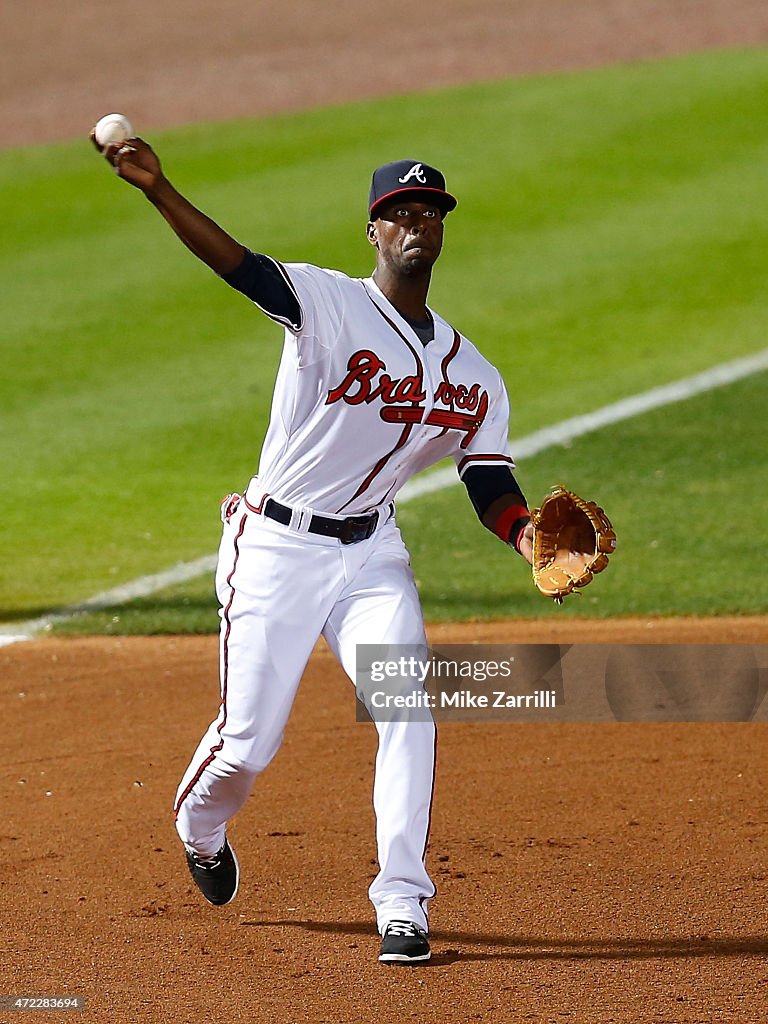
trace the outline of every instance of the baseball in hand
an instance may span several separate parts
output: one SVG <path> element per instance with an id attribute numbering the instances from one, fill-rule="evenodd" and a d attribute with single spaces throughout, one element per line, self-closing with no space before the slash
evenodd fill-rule
<path id="1" fill-rule="evenodd" d="M 133 136 L 133 130 L 131 124 L 123 114 L 117 113 L 106 114 L 95 124 L 94 135 L 97 144 L 103 149 L 110 145 L 120 145 Z"/>

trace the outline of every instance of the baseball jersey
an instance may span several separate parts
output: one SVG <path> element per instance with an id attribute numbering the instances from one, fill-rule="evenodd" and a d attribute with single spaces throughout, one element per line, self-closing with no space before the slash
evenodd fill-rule
<path id="1" fill-rule="evenodd" d="M 389 502 L 410 477 L 448 456 L 455 460 L 460 476 L 471 466 L 514 466 L 508 448 L 509 401 L 501 375 L 471 342 L 430 309 L 434 324 L 434 339 L 426 346 L 371 279 L 351 278 L 339 272 L 299 263 L 284 265 L 274 262 L 298 301 L 295 322 L 260 307 L 286 330 L 273 397 L 272 408 L 254 487 L 284 503 L 330 514 L 352 515 L 367 512 Z"/>

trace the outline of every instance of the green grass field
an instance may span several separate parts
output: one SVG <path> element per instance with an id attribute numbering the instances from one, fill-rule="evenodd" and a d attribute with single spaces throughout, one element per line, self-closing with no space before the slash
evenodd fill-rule
<path id="1" fill-rule="evenodd" d="M 447 222 L 446 246 L 431 294 L 431 303 L 478 343 L 504 373 L 513 402 L 511 430 L 515 436 L 766 346 L 768 221 L 764 203 L 768 142 L 760 129 L 768 109 L 768 50 L 703 55 L 583 73 L 516 80 L 252 122 L 199 126 L 151 136 L 172 180 L 193 200 L 244 242 L 286 260 L 308 260 L 364 276 L 373 265 L 364 234 L 366 190 L 373 165 L 410 155 L 441 166 L 461 204 Z M 0 591 L 0 622 L 18 621 L 216 549 L 219 496 L 242 486 L 256 469 L 279 352 L 280 332 L 186 253 L 144 199 L 110 173 L 87 144 L 73 144 L 0 153 L 0 259 L 4 284 L 3 372 L 0 376 L 4 536 Z M 766 603 L 727 534 L 734 507 L 749 521 L 739 534 L 761 536 L 765 487 L 763 375 L 607 430 L 523 463 L 518 473 L 533 503 L 559 479 L 602 501 L 616 520 L 622 546 L 608 571 L 580 599 L 555 613 L 592 615 L 765 611 Z M 533 592 L 524 567 L 478 526 L 459 486 L 404 506 L 400 514 L 430 619 L 553 613 Z M 197 629 L 216 626 L 208 579 L 146 601 L 134 612 L 89 620 L 84 628 Z M 703 562 L 707 584 L 693 587 L 690 568 Z"/>
<path id="2" fill-rule="evenodd" d="M 764 613 L 766 594 L 749 583 L 754 555 L 750 545 L 729 543 L 725 523 L 729 509 L 739 506 L 738 530 L 745 536 L 761 536 L 766 515 L 753 490 L 755 469 L 764 457 L 763 407 L 768 373 L 690 400 L 671 411 L 662 409 L 549 451 L 526 462 L 519 475 L 529 493 L 543 496 L 553 481 L 567 477 L 609 507 L 621 542 L 607 570 L 583 592 L 559 607 L 534 592 L 528 567 L 478 524 L 461 484 L 403 505 L 398 511 L 398 521 L 408 541 L 427 619 L 433 621 L 507 617 L 588 616 Z M 57 628 L 62 632 L 147 633 L 208 632 L 217 627 L 217 608 L 210 575 L 190 583 L 172 587 L 150 597 L 75 619 Z M 673 429 L 678 450 L 659 465 L 655 440 Z M 732 442 L 734 424 L 741 426 L 737 447 Z"/>

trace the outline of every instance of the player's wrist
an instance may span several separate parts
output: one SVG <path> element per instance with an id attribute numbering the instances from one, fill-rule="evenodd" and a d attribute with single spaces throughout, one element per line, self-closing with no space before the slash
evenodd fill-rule
<path id="1" fill-rule="evenodd" d="M 517 520 L 513 525 L 508 543 L 515 549 L 517 553 L 523 555 L 522 544 L 526 529 L 532 520 L 529 514 Z"/>
<path id="2" fill-rule="evenodd" d="M 500 539 L 514 548 L 517 552 L 521 554 L 521 542 L 526 528 L 532 519 L 529 510 L 524 505 L 513 505 L 503 510 L 497 518 L 494 531 Z"/>
<path id="3" fill-rule="evenodd" d="M 174 201 L 183 199 L 161 170 L 152 180 L 144 184 L 138 184 L 145 196 L 151 203 L 160 209 L 166 207 Z"/>

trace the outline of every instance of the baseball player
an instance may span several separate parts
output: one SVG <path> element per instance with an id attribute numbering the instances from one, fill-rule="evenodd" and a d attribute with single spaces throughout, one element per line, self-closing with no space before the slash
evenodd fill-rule
<path id="1" fill-rule="evenodd" d="M 399 160 L 374 170 L 369 196 L 367 238 L 375 253 L 375 271 L 366 280 L 305 264 L 286 264 L 247 249 L 191 204 L 168 181 L 152 148 L 139 138 L 104 150 L 119 176 L 142 191 L 184 243 L 201 260 L 284 329 L 284 344 L 258 470 L 241 495 L 229 495 L 222 506 L 223 530 L 215 581 L 220 607 L 220 707 L 181 780 L 175 802 L 176 825 L 194 881 L 210 904 L 227 905 L 238 892 L 239 867 L 225 829 L 278 749 L 302 673 L 320 634 L 354 682 L 357 644 L 427 646 L 422 613 L 406 549 L 395 521 L 393 500 L 401 486 L 419 470 L 452 456 L 481 522 L 531 562 L 532 531 L 527 503 L 514 478 L 508 444 L 508 400 L 501 376 L 470 341 L 426 304 L 431 275 L 443 244 L 444 218 L 458 205 L 439 170 L 415 160 Z M 380 961 L 411 964 L 429 959 L 428 904 L 436 891 L 425 865 L 435 765 L 435 730 L 433 721 L 377 721 L 378 743 L 373 794 L 379 871 L 369 890 L 381 938 Z"/>

